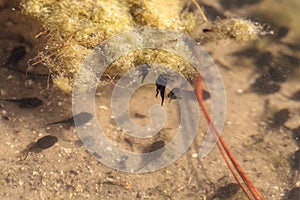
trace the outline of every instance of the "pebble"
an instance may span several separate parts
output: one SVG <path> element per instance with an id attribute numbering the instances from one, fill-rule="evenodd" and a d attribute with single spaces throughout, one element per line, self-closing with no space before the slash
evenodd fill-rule
<path id="1" fill-rule="evenodd" d="M 193 153 L 192 156 L 193 158 L 197 158 L 198 156 L 198 154 L 197 153 Z"/>
<path id="2" fill-rule="evenodd" d="M 4 96 L 8 93 L 4 90 L 2 88 L 0 91 L 0 95 L 3 96 Z"/>
<path id="3" fill-rule="evenodd" d="M 238 88 L 237 93 L 240 94 L 244 93 L 243 89 L 239 89 Z"/>
<path id="4" fill-rule="evenodd" d="M 15 78 L 14 76 L 10 75 L 9 74 L 6 78 L 6 80 L 9 80 Z"/>
<path id="5" fill-rule="evenodd" d="M 1 110 L 2 114 L 2 115 L 6 115 L 7 113 L 7 111 L 5 110 Z"/>
<path id="6" fill-rule="evenodd" d="M 113 150 L 112 147 L 109 146 L 105 149 L 108 151 L 112 151 Z"/>
<path id="7" fill-rule="evenodd" d="M 65 147 L 62 148 L 65 153 L 67 154 L 71 154 L 72 153 L 72 149 L 70 148 L 63 148 Z"/>
<path id="8" fill-rule="evenodd" d="M 102 105 L 98 107 L 102 110 L 108 111 L 107 110 L 109 109 L 105 106 Z"/>

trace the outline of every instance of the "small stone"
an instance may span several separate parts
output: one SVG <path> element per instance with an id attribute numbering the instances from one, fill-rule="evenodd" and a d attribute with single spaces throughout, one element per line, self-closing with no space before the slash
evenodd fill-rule
<path id="1" fill-rule="evenodd" d="M 34 85 L 34 81 L 29 79 L 24 82 L 25 87 L 30 88 L 32 88 Z"/>
<path id="2" fill-rule="evenodd" d="M 245 92 L 241 89 L 238 89 L 237 92 L 239 94 L 241 94 Z"/>
<path id="3" fill-rule="evenodd" d="M 72 149 L 70 148 L 63 148 L 63 151 L 67 154 L 71 154 L 72 153 Z"/>
<path id="4" fill-rule="evenodd" d="M 37 175 L 40 174 L 36 171 L 33 171 L 32 173 L 33 175 Z"/>
<path id="5" fill-rule="evenodd" d="M 192 156 L 193 158 L 197 158 L 198 156 L 198 154 L 197 153 L 193 153 Z"/>
<path id="6" fill-rule="evenodd" d="M 5 96 L 7 93 L 5 90 L 1 89 L 0 92 L 0 96 Z"/>
<path id="7" fill-rule="evenodd" d="M 103 110 L 107 111 L 109 109 L 107 107 L 102 105 L 103 106 L 99 106 L 100 109 Z"/>
<path id="8" fill-rule="evenodd" d="M 112 147 L 109 146 L 105 149 L 108 151 L 112 151 Z"/>
<path id="9" fill-rule="evenodd" d="M 9 74 L 6 78 L 6 80 L 9 80 L 15 78 L 14 76 L 10 75 Z"/>

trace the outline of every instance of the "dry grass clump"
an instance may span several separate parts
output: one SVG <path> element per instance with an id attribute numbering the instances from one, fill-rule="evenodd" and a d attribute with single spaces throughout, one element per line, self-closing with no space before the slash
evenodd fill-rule
<path id="1" fill-rule="evenodd" d="M 196 15 L 182 10 L 186 2 L 179 0 L 172 1 L 164 0 L 128 0 L 124 1 L 118 0 L 79 0 L 63 0 L 59 1 L 53 0 L 28 0 L 23 2 L 24 13 L 39 19 L 47 32 L 48 41 L 44 49 L 31 64 L 42 63 L 48 67 L 51 75 L 56 86 L 67 92 L 71 91 L 75 76 L 86 56 L 90 53 L 91 49 L 102 42 L 106 39 L 118 33 L 145 25 L 155 27 L 172 29 L 181 32 L 187 33 L 195 28 L 197 19 Z M 123 63 L 119 66 L 120 72 L 133 66 L 133 64 L 127 62 L 128 64 Z M 135 60 L 130 57 L 136 55 L 132 54 L 125 60 Z M 118 70 L 118 65 L 114 67 Z"/>
<path id="2" fill-rule="evenodd" d="M 91 51 L 96 46 L 105 40 L 119 33 L 139 27 L 147 26 L 174 30 L 178 32 L 188 34 L 195 31 L 203 21 L 196 13 L 190 12 L 186 8 L 191 5 L 191 0 L 96 0 L 29 0 L 25 0 L 22 4 L 24 13 L 40 20 L 45 30 L 44 37 L 47 37 L 47 43 L 37 57 L 30 62 L 31 67 L 41 63 L 48 67 L 54 84 L 66 92 L 71 92 L 76 75 L 86 57 Z M 109 75 L 120 74 L 135 66 L 144 62 L 155 63 L 159 62 L 180 71 L 189 78 L 195 74 L 194 70 L 189 64 L 181 59 L 177 56 L 167 52 L 158 50 L 145 50 L 133 52 L 117 61 L 112 65 L 108 71 Z M 259 26 L 247 20 L 233 19 L 217 20 L 211 27 L 213 31 L 210 33 L 203 33 L 200 31 L 199 38 L 211 41 L 215 41 L 229 38 L 238 41 L 243 41 L 256 39 L 259 33 Z"/>
<path id="3" fill-rule="evenodd" d="M 272 32 L 270 31 L 264 31 L 265 27 L 263 27 L 260 23 L 249 20 L 237 18 L 231 18 L 227 19 L 218 19 L 212 24 L 211 29 L 207 34 L 205 34 L 201 35 L 201 39 L 205 40 L 214 41 L 229 39 L 233 40 L 237 42 L 245 42 L 258 39 L 260 35 L 268 34 L 272 34 Z"/>

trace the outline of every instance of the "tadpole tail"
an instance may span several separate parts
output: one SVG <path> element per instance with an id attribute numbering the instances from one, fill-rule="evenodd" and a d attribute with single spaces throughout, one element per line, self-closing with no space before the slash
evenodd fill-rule
<path id="1" fill-rule="evenodd" d="M 23 161 L 27 159 L 29 152 L 31 149 L 30 147 L 25 153 L 25 157 L 20 159 L 20 161 Z"/>

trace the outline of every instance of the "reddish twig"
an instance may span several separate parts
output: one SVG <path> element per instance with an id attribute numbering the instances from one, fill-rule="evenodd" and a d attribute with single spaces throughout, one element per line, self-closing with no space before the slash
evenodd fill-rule
<path id="1" fill-rule="evenodd" d="M 197 99 L 198 99 L 199 105 L 204 113 L 205 116 L 212 130 L 212 134 L 223 157 L 227 165 L 238 183 L 243 190 L 248 199 L 252 199 L 251 198 L 248 192 L 249 190 L 252 196 L 255 200 L 264 200 L 263 196 L 260 193 L 246 174 L 233 155 L 229 148 L 226 144 L 223 138 L 220 134 L 218 130 L 215 126 L 211 120 L 209 113 L 207 111 L 205 106 L 203 102 L 202 93 L 202 78 L 200 74 L 198 74 L 195 87 Z M 243 184 L 242 185 L 236 173 L 237 172 L 241 179 L 242 179 L 248 190 L 248 191 L 246 189 Z M 232 167 L 233 165 L 234 169 Z"/>

